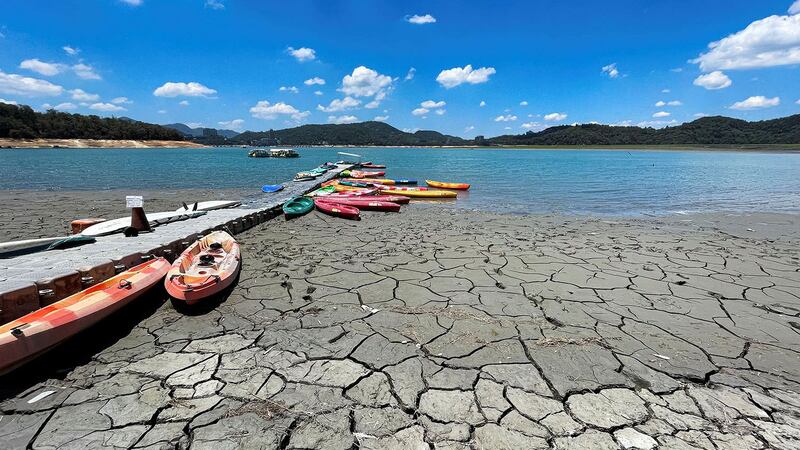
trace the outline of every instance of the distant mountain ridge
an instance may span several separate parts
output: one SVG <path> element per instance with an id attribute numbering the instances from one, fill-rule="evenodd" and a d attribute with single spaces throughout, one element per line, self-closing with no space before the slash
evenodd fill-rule
<path id="1" fill-rule="evenodd" d="M 272 140 L 281 145 L 352 145 L 365 146 L 373 145 L 382 146 L 438 146 L 447 145 L 451 146 L 466 145 L 470 142 L 460 137 L 450 136 L 434 131 L 417 131 L 413 133 L 404 132 L 382 122 L 370 121 L 354 124 L 335 124 L 303 125 L 299 127 L 261 132 L 245 131 L 232 140 L 243 145 L 263 140 L 268 141 Z"/>
<path id="2" fill-rule="evenodd" d="M 218 135 L 228 139 L 236 136 L 241 133 L 232 130 L 224 129 L 217 129 L 206 127 L 202 127 L 192 128 L 185 124 L 181 123 L 175 123 L 171 124 L 166 124 L 161 126 L 175 130 L 190 138 L 192 137 L 197 138 L 202 137 L 206 129 L 215 131 Z"/>

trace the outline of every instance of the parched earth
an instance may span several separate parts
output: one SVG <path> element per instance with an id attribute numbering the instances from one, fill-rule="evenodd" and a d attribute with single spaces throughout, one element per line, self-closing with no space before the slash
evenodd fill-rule
<path id="1" fill-rule="evenodd" d="M 75 361 L 66 373 L 55 370 L 43 380 L 15 380 L 21 387 L 0 404 L 0 448 L 85 448 L 486 449 L 727 449 L 800 449 L 800 253 L 797 241 L 736 237 L 725 232 L 657 220 L 607 220 L 549 217 L 517 217 L 412 206 L 395 215 L 367 214 L 362 222 L 346 222 L 315 213 L 294 221 L 275 220 L 240 236 L 245 259 L 240 282 L 227 299 L 212 309 L 187 316 L 166 303 L 122 333 L 122 337 Z M 164 300 L 162 294 L 142 301 Z"/>

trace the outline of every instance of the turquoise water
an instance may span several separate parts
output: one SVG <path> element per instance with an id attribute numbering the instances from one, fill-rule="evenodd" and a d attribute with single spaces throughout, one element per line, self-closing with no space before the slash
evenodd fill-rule
<path id="1" fill-rule="evenodd" d="M 289 180 L 296 172 L 314 167 L 323 162 L 342 159 L 338 151 L 362 154 L 364 159 L 388 165 L 387 177 L 443 180 L 473 183 L 473 189 L 446 205 L 514 213 L 551 212 L 586 214 L 630 215 L 720 211 L 769 211 L 800 212 L 800 154 L 680 151 L 482 150 L 407 148 L 389 149 L 367 148 L 334 149 L 330 148 L 300 148 L 301 157 L 293 159 L 253 159 L 246 156 L 247 148 L 206 148 L 202 149 L 88 149 L 0 150 L 0 189 L 72 190 L 123 189 L 185 189 L 210 187 L 252 189 L 254 196 L 260 195 L 260 186 Z"/>

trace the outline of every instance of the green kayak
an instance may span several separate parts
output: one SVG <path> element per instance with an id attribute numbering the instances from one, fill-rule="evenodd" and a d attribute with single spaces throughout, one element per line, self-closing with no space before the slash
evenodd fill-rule
<path id="1" fill-rule="evenodd" d="M 296 197 L 286 202 L 283 206 L 283 211 L 287 219 L 289 219 L 303 215 L 314 209 L 314 203 L 313 199 L 306 197 Z"/>

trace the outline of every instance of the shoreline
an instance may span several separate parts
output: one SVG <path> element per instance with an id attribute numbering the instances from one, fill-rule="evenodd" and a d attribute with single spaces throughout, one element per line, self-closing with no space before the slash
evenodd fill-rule
<path id="1" fill-rule="evenodd" d="M 71 149 L 106 148 L 203 148 L 207 146 L 189 141 L 153 140 L 121 140 L 99 139 L 18 139 L 0 138 L 0 149 L 9 148 L 16 149 L 52 149 L 56 148 Z"/>

